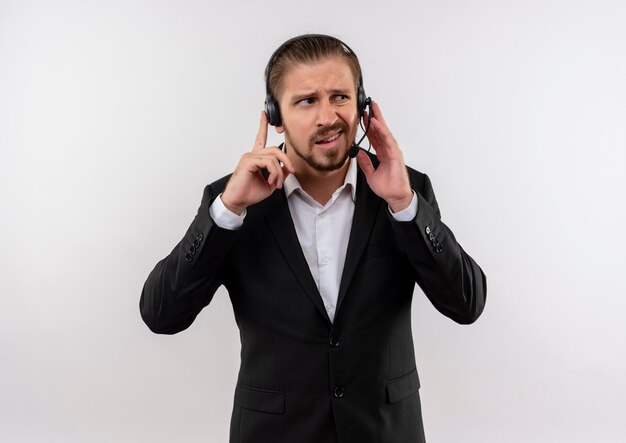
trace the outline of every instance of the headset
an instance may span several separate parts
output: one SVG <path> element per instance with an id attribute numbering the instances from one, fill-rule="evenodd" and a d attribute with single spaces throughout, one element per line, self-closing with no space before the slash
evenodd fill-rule
<path id="1" fill-rule="evenodd" d="M 343 47 L 346 52 L 355 57 L 358 63 L 358 58 L 349 46 L 337 38 L 332 36 L 321 34 L 305 34 L 291 38 L 286 41 L 276 49 L 270 58 L 265 71 L 266 87 L 265 110 L 268 119 L 268 123 L 273 126 L 281 126 L 282 120 L 278 103 L 276 99 L 272 94 L 270 88 L 270 76 L 275 60 L 290 46 L 296 42 L 308 39 L 321 37 L 331 39 L 337 42 Z M 367 108 L 368 110 L 368 117 L 367 126 L 364 130 L 364 133 L 358 143 L 352 145 L 349 151 L 349 156 L 353 158 L 357 155 L 360 144 L 366 136 L 369 129 L 372 114 L 371 103 L 371 98 L 366 96 L 363 84 L 363 79 L 359 63 L 359 81 L 357 89 L 357 108 L 359 120 Z"/>

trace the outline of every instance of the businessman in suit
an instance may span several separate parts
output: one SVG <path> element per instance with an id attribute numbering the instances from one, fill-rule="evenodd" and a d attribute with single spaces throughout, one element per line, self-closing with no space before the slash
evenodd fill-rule
<path id="1" fill-rule="evenodd" d="M 228 290 L 241 336 L 241 362 L 230 425 L 231 443 L 424 443 L 418 376 L 411 333 L 411 302 L 416 282 L 439 311 L 458 323 L 473 323 L 483 311 L 486 295 L 486 277 L 478 265 L 459 245 L 449 228 L 442 222 L 429 177 L 404 165 L 403 155 L 382 114 L 380 106 L 366 98 L 358 59 L 349 47 L 334 37 L 306 34 L 285 42 L 271 57 L 266 70 L 267 99 L 254 146 L 242 156 L 233 173 L 205 187 L 199 210 L 180 243 L 150 272 L 140 299 L 141 316 L 154 333 L 173 334 L 188 328 L 221 284 Z M 361 119 L 376 155 L 353 146 Z M 268 121 L 284 138 L 284 147 L 266 147 Z"/>

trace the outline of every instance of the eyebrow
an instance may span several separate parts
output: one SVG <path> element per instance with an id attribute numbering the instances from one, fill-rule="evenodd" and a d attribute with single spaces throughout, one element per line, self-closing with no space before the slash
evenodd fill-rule
<path id="1" fill-rule="evenodd" d="M 312 92 L 309 92 L 299 93 L 291 96 L 291 99 L 295 101 L 299 101 L 306 98 L 314 96 L 316 94 L 313 90 Z"/>
<path id="2" fill-rule="evenodd" d="M 291 97 L 292 100 L 297 101 L 317 95 L 316 91 L 310 91 L 312 92 L 308 92 L 300 93 L 296 94 Z M 333 89 L 329 91 L 329 92 L 334 95 L 338 94 L 341 95 L 348 95 L 352 92 L 348 89 Z"/>

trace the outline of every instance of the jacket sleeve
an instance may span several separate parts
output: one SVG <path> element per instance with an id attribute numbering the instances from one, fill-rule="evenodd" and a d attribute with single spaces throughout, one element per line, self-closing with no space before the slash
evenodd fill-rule
<path id="1" fill-rule="evenodd" d="M 172 334 L 179 332 L 189 327 L 199 313 L 211 300 L 215 292 L 222 282 L 221 273 L 224 260 L 239 231 L 224 230 L 216 225 L 210 217 L 209 207 L 222 189 L 226 178 L 205 187 L 201 204 L 195 217 L 183 238 L 174 248 L 169 255 L 157 263 L 144 284 L 139 305 L 142 318 L 148 327 L 155 333 Z"/>
<path id="2" fill-rule="evenodd" d="M 393 221 L 392 225 L 414 270 L 415 280 L 438 311 L 460 324 L 469 324 L 474 322 L 483 311 L 486 298 L 486 276 L 478 265 L 463 249 L 457 242 L 453 233 L 441 220 L 439 208 L 428 176 L 413 170 L 408 170 L 412 185 L 418 196 L 418 209 L 416 217 L 412 221 L 404 222 Z"/>

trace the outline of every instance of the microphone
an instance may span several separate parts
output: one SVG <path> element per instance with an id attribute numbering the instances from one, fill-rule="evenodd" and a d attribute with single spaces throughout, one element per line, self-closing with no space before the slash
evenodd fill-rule
<path id="1" fill-rule="evenodd" d="M 360 148 L 360 144 L 364 139 L 369 131 L 371 120 L 372 114 L 371 99 L 369 96 L 366 100 L 366 105 L 368 108 L 368 114 L 367 125 L 364 131 L 363 135 L 357 143 L 353 143 L 348 152 L 348 156 L 351 158 L 355 158 L 358 153 Z M 371 148 L 371 143 L 370 146 Z"/>
<path id="2" fill-rule="evenodd" d="M 355 158 L 357 155 L 359 151 L 359 146 L 356 144 L 352 144 L 348 152 L 348 156 L 351 158 Z"/>

